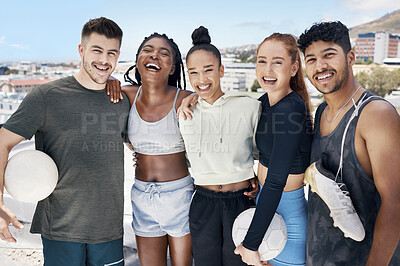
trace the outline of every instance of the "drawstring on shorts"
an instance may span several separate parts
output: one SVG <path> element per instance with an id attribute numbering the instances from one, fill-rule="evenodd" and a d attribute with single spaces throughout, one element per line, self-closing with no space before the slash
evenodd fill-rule
<path id="1" fill-rule="evenodd" d="M 148 185 L 145 190 L 145 193 L 150 193 L 150 199 L 152 199 L 154 194 L 158 194 L 159 197 L 161 197 L 161 195 L 159 189 L 161 187 L 153 183 L 152 183 Z"/>

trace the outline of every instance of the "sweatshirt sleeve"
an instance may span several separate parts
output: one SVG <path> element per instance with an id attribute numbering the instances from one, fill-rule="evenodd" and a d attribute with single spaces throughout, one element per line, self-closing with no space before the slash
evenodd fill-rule
<path id="1" fill-rule="evenodd" d="M 300 146 L 301 134 L 301 129 L 304 123 L 305 111 L 296 103 L 289 101 L 280 103 L 273 111 L 271 119 L 273 127 L 272 132 L 267 137 L 272 137 L 273 141 L 272 150 L 266 180 L 262 189 L 253 219 L 243 243 L 243 246 L 253 251 L 257 250 L 267 230 L 279 204 L 282 194 L 284 188 L 294 160 Z"/>

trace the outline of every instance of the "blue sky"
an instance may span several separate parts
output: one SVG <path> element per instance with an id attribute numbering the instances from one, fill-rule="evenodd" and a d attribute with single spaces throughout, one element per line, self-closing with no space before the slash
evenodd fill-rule
<path id="1" fill-rule="evenodd" d="M 71 0 L 67 1 L 47 0 L 0 0 L 0 62 L 21 60 L 42 61 L 60 61 L 79 60 L 78 47 L 80 40 L 80 32 L 83 24 L 91 18 L 102 16 L 112 19 L 120 25 L 124 32 L 124 36 L 121 52 L 120 60 L 133 60 L 137 49 L 144 37 L 154 32 L 165 33 L 175 40 L 184 55 L 191 46 L 191 32 L 200 25 L 204 25 L 209 29 L 213 44 L 220 48 L 249 44 L 258 44 L 267 36 L 274 32 L 292 33 L 298 35 L 315 22 L 326 20 L 340 20 L 349 27 L 355 26 L 375 19 L 400 8 L 400 1 L 388 0 L 305 0 L 301 1 L 253 0 L 208 0 L 190 1 L 156 0 L 152 1 L 146 0 L 137 1 L 133 0 Z"/>

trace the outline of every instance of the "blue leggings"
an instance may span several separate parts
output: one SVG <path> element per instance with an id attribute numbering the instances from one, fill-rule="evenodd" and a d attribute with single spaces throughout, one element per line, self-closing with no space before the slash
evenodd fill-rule
<path id="1" fill-rule="evenodd" d="M 281 199 L 276 212 L 282 216 L 286 224 L 287 230 L 287 241 L 285 246 L 281 253 L 276 257 L 268 261 L 273 265 L 279 266 L 298 265 L 305 265 L 306 259 L 306 243 L 307 221 L 307 202 L 304 193 L 304 187 L 293 191 L 283 192 Z M 256 203 L 258 200 L 257 196 Z"/>

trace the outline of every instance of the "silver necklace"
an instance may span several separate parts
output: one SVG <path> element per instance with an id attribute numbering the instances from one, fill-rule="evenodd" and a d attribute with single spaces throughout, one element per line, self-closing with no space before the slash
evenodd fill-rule
<path id="1" fill-rule="evenodd" d="M 355 95 L 362 86 L 359 86 L 358 88 L 348 100 L 339 110 L 335 116 L 332 120 L 328 120 L 327 117 L 326 113 L 326 109 L 325 108 L 324 115 L 325 121 L 328 123 L 332 123 L 339 115 L 341 111 L 350 101 Z"/>

